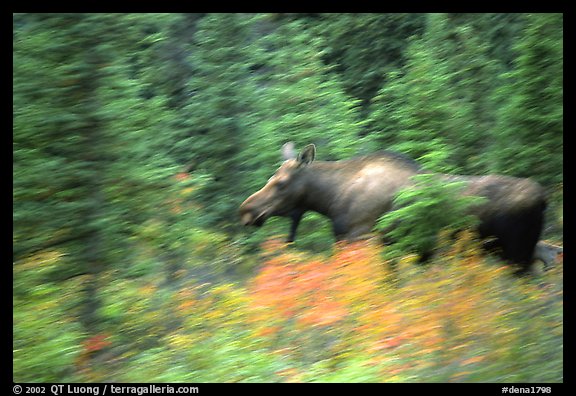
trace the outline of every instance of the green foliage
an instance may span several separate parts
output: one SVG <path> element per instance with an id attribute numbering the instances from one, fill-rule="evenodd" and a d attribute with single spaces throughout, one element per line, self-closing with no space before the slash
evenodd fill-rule
<path id="1" fill-rule="evenodd" d="M 340 81 L 331 74 L 332 69 L 322 62 L 324 44 L 320 38 L 314 36 L 301 22 L 297 21 L 279 27 L 268 35 L 264 36 L 259 44 L 270 51 L 261 59 L 263 71 L 259 75 L 260 92 L 257 117 L 262 117 L 257 127 L 261 137 L 278 135 L 278 142 L 294 141 L 299 148 L 309 143 L 318 144 L 324 154 L 324 159 L 335 159 L 352 156 L 358 152 L 357 140 L 361 125 L 357 110 L 358 102 L 345 94 Z"/>
<path id="2" fill-rule="evenodd" d="M 462 191 L 466 186 L 466 182 L 450 182 L 434 174 L 421 174 L 412 177 L 414 185 L 401 190 L 394 199 L 394 205 L 396 209 L 381 216 L 375 228 L 380 232 L 384 232 L 386 237 L 394 241 L 393 248 L 396 253 L 401 252 L 406 253 L 411 252 L 426 253 L 432 251 L 438 242 L 438 237 L 441 233 L 447 235 L 456 231 L 471 227 L 477 224 L 478 219 L 469 213 L 471 208 L 484 202 L 484 198 L 463 195 Z"/>
<path id="3" fill-rule="evenodd" d="M 483 171 L 488 167 L 482 155 L 490 141 L 485 138 L 493 126 L 495 107 L 490 98 L 494 88 L 492 80 L 498 70 L 494 60 L 489 59 L 486 44 L 478 39 L 472 26 L 466 25 L 460 26 L 451 24 L 449 17 L 444 14 L 430 14 L 426 31 L 422 38 L 412 40 L 406 51 L 407 63 L 403 70 L 389 73 L 387 82 L 373 99 L 371 119 L 371 138 L 377 147 L 392 147 L 421 161 L 424 166 L 433 171 L 465 173 Z"/>
<path id="4" fill-rule="evenodd" d="M 390 74 L 390 82 L 385 85 L 374 100 L 376 109 L 372 115 L 374 132 L 372 136 L 383 147 L 390 147 L 421 161 L 424 165 L 434 171 L 452 171 L 456 170 L 452 159 L 452 148 L 448 143 L 456 125 L 461 124 L 458 116 L 467 110 L 453 100 L 448 89 L 449 77 L 444 61 L 432 55 L 433 48 L 426 43 L 416 41 L 410 46 L 412 55 L 407 64 L 408 72 L 402 77 L 398 74 Z M 442 162 L 431 162 L 426 159 L 441 157 Z M 388 136 L 387 131 L 393 134 Z"/>
<path id="5" fill-rule="evenodd" d="M 209 182 L 199 192 L 201 201 L 210 203 L 205 209 L 209 224 L 224 225 L 238 205 L 237 196 L 244 193 L 238 180 L 238 174 L 232 170 L 241 170 L 242 164 L 241 155 L 246 143 L 248 130 L 251 126 L 248 118 L 254 111 L 254 93 L 256 89 L 253 78 L 249 71 L 255 61 L 250 55 L 254 48 L 250 38 L 252 17 L 240 14 L 211 14 L 199 20 L 188 60 L 192 68 L 192 73 L 185 89 L 189 92 L 188 99 L 179 115 L 179 151 L 184 150 L 181 156 L 191 163 L 192 167 L 209 177 Z"/>
<path id="6" fill-rule="evenodd" d="M 387 73 L 402 66 L 405 61 L 405 48 L 409 37 L 422 34 L 424 29 L 425 15 L 416 13 L 405 14 L 401 13 L 381 14 L 368 13 L 354 14 L 330 14 L 323 14 L 314 22 L 313 27 L 326 41 L 325 50 L 323 56 L 328 64 L 333 65 L 338 75 L 342 76 L 342 83 L 346 92 L 350 95 L 361 100 L 364 108 L 381 87 L 385 81 Z"/>
<path id="7" fill-rule="evenodd" d="M 204 341 L 201 345 L 193 346 L 190 351 L 186 352 L 172 348 L 160 348 L 148 350 L 134 357 L 133 361 L 124 368 L 124 372 L 120 374 L 119 379 L 126 382 L 190 382 L 197 383 L 209 382 L 273 382 L 276 378 L 274 367 L 282 368 L 280 359 L 253 348 L 238 341 L 242 334 L 231 334 L 226 332 L 216 331 L 213 337 Z"/>
<path id="8" fill-rule="evenodd" d="M 526 17 L 527 23 L 524 34 L 515 47 L 519 55 L 516 60 L 512 71 L 504 75 L 505 84 L 499 92 L 500 99 L 503 103 L 498 114 L 498 125 L 495 141 L 501 150 L 493 152 L 494 170 L 521 176 L 531 176 L 546 184 L 562 182 L 563 166 L 563 108 L 561 104 L 563 100 L 563 14 L 531 14 Z"/>
<path id="9" fill-rule="evenodd" d="M 534 177 L 552 188 L 547 235 L 562 241 L 562 24 L 562 14 L 13 14 L 13 376 L 15 382 L 53 382 L 152 381 L 156 382 L 509 381 L 562 382 L 562 266 L 526 282 L 508 277 L 508 271 L 481 258 L 471 241 L 463 240 L 439 248 L 444 252 L 424 270 L 403 252 L 431 248 L 440 234 L 472 224 L 466 212 L 473 199 L 459 196 L 462 186 L 424 174 L 415 180 L 416 189 L 402 191 L 396 202 L 398 209 L 381 222 L 397 240 L 394 273 L 376 245 L 334 246 L 329 221 L 317 213 L 308 213 L 302 221 L 297 241 L 289 246 L 266 241 L 273 234 L 285 239 L 289 221 L 273 217 L 257 232 L 239 227 L 238 204 L 264 184 L 281 162 L 280 147 L 287 141 L 318 146 L 318 160 L 337 160 L 383 148 L 400 150 L 435 172 L 485 173 L 495 172 Z"/>
<path id="10" fill-rule="evenodd" d="M 44 252 L 17 263 L 14 267 L 13 324 L 13 382 L 46 382 L 79 381 L 77 374 L 73 369 L 75 362 L 81 351 L 81 341 L 84 335 L 82 328 L 75 320 L 74 314 L 77 310 L 82 284 L 80 279 L 72 279 L 57 285 L 49 281 L 50 275 L 61 263 L 64 258 L 60 252 Z"/>
<path id="11" fill-rule="evenodd" d="M 159 98 L 147 101 L 138 96 L 146 82 L 129 78 L 129 61 L 116 53 L 131 44 L 145 19 L 123 15 L 62 14 L 43 17 L 29 16 L 24 21 L 26 28 L 15 35 L 14 80 L 14 190 L 15 250 L 20 255 L 35 247 L 73 241 L 90 239 L 113 244 L 118 233 L 126 233 L 156 199 L 150 192 L 169 173 L 158 170 L 159 160 L 152 153 L 156 140 L 150 138 L 163 121 L 162 102 Z M 133 24 L 118 42 L 120 28 L 127 23 Z M 147 193 L 147 199 L 133 200 L 135 194 Z M 73 252 L 78 254 L 85 248 L 77 246 Z M 32 81 L 39 85 L 32 90 Z M 118 46 L 111 49 L 111 41 Z"/>

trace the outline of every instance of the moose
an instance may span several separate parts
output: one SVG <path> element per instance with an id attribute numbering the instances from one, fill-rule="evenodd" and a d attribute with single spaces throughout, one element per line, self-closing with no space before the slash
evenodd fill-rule
<path id="1" fill-rule="evenodd" d="M 297 155 L 292 142 L 283 145 L 282 152 L 284 161 L 275 173 L 261 189 L 250 196 L 241 204 L 239 212 L 242 224 L 261 227 L 270 216 L 290 217 L 292 221 L 287 242 L 295 241 L 298 224 L 306 211 L 315 211 L 327 217 L 331 220 L 334 235 L 337 241 L 344 240 L 350 241 L 362 238 L 370 234 L 379 217 L 393 209 L 395 195 L 402 189 L 414 185 L 411 177 L 424 171 L 417 162 L 401 154 L 386 150 L 371 154 L 338 161 L 315 161 L 316 146 L 310 143 Z M 544 190 L 539 184 L 529 179 L 499 175 L 471 176 L 438 175 L 446 180 L 467 182 L 462 193 L 487 198 L 484 203 L 472 209 L 473 214 L 479 217 L 478 235 L 489 242 L 485 248 L 494 249 L 506 260 L 519 265 L 519 273 L 527 272 L 532 264 L 534 252 L 542 230 L 546 200 Z"/>

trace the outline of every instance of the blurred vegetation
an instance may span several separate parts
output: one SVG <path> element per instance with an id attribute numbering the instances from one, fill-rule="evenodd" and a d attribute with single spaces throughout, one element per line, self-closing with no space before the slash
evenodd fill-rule
<path id="1" fill-rule="evenodd" d="M 435 174 L 422 173 L 412 177 L 415 186 L 402 189 L 395 197 L 394 202 L 395 209 L 381 216 L 377 221 L 376 230 L 382 231 L 391 242 L 390 257 L 397 256 L 411 252 L 426 255 L 431 254 L 438 243 L 438 238 L 443 235 L 447 236 L 464 229 L 472 228 L 478 224 L 478 217 L 469 214 L 469 209 L 475 206 L 486 202 L 486 198 L 462 195 L 462 191 L 466 186 L 466 182 L 450 182 L 440 178 Z"/>
<path id="2" fill-rule="evenodd" d="M 264 184 L 280 163 L 280 146 L 287 141 L 316 144 L 320 160 L 334 160 L 389 148 L 420 161 L 429 171 L 468 174 L 498 173 L 533 178 L 548 188 L 550 201 L 544 238 L 563 243 L 563 14 L 13 14 L 13 378 L 15 382 L 153 381 L 158 382 L 425 381 L 562 382 L 562 265 L 528 279 L 512 278 L 504 264 L 480 256 L 471 235 L 444 245 L 428 267 L 415 266 L 406 244 L 437 242 L 440 229 L 459 223 L 464 202 L 443 213 L 447 191 L 432 185 L 404 196 L 406 202 L 419 201 L 427 216 L 413 208 L 390 215 L 407 221 L 397 229 L 399 244 L 385 249 L 371 243 L 334 246 L 329 222 L 318 214 L 308 214 L 301 223 L 298 240 L 288 247 L 276 241 L 289 231 L 286 219 L 271 219 L 258 231 L 240 228 L 237 211 L 241 201 Z M 394 267 L 382 256 L 388 250 L 396 251 Z M 408 225 L 421 231 L 406 238 Z"/>

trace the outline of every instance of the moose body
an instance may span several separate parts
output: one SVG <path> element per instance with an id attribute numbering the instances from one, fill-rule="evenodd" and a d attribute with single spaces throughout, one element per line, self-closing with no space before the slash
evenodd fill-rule
<path id="1" fill-rule="evenodd" d="M 476 176 L 463 176 L 441 175 L 442 178 L 448 181 L 464 181 L 467 185 L 461 194 L 486 198 L 485 204 L 471 207 L 470 212 L 478 217 L 479 222 L 477 231 L 480 237 L 486 239 L 484 246 L 487 250 L 495 250 L 506 260 L 520 265 L 520 273 L 528 270 L 533 261 L 535 250 L 543 228 L 544 212 L 546 205 L 545 191 L 539 184 L 529 179 L 498 175 Z"/>
<path id="2" fill-rule="evenodd" d="M 315 161 L 315 145 L 307 145 L 297 157 L 290 143 L 283 147 L 285 161 L 264 187 L 246 199 L 240 206 L 240 218 L 244 225 L 262 226 L 267 218 L 274 216 L 284 216 L 292 219 L 289 241 L 294 241 L 299 222 L 306 211 L 316 211 L 331 219 L 335 240 L 354 240 L 370 234 L 376 222 L 381 215 L 393 209 L 394 196 L 402 189 L 414 185 L 411 177 L 424 171 L 416 162 L 400 154 L 386 151 L 342 161 Z M 521 270 L 527 270 L 532 262 L 532 257 L 542 229 L 545 200 L 542 187 L 531 180 L 498 175 L 480 176 L 462 176 L 438 175 L 448 181 L 464 181 L 468 184 L 463 193 L 487 198 L 486 203 L 474 208 L 472 213 L 479 217 L 478 232 L 482 238 L 491 237 L 490 248 L 497 248 L 503 258 L 521 265 Z"/>
<path id="3" fill-rule="evenodd" d="M 283 216 L 292 218 L 292 223 L 289 241 L 294 241 L 298 224 L 305 211 L 315 211 L 328 217 L 332 221 L 333 231 L 337 240 L 353 240 L 371 232 L 376 221 L 381 214 L 391 210 L 395 194 L 402 188 L 412 183 L 410 177 L 421 170 L 416 162 L 392 152 L 382 152 L 362 157 L 338 161 L 314 161 L 315 147 L 311 145 L 306 147 L 298 158 L 293 158 L 293 154 L 285 152 L 285 161 L 275 174 L 262 189 L 252 195 L 242 203 L 240 210 L 241 221 L 245 225 L 261 226 L 269 216 Z"/>

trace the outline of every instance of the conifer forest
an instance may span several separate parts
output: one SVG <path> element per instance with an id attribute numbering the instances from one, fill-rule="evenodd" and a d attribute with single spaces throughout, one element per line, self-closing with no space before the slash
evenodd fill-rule
<path id="1" fill-rule="evenodd" d="M 172 382 L 473 382 L 558 383 L 563 381 L 563 13 L 381 13 L 349 14 L 311 13 L 121 14 L 89 13 L 51 14 L 14 13 L 13 18 L 13 382 Z M 269 183 L 276 183 L 286 147 L 294 148 L 302 165 L 311 144 L 315 147 L 315 162 L 345 160 L 387 150 L 399 161 L 426 169 L 410 179 L 411 187 L 395 192 L 393 209 L 383 214 L 364 238 L 336 241 L 337 226 L 326 216 L 310 209 L 303 215 L 294 241 L 288 242 L 291 218 L 271 215 L 261 227 L 244 226 L 239 211 L 243 201 Z M 482 220 L 469 209 L 482 200 L 460 195 L 467 182 L 440 175 L 502 176 L 520 178 L 541 187 L 546 202 L 539 239 L 554 256 L 535 253 L 531 268 L 522 274 L 476 231 Z M 498 186 L 506 198 L 521 205 L 521 193 Z M 508 224 L 514 236 L 523 225 Z M 418 259 L 423 250 L 430 253 L 427 261 Z"/>

